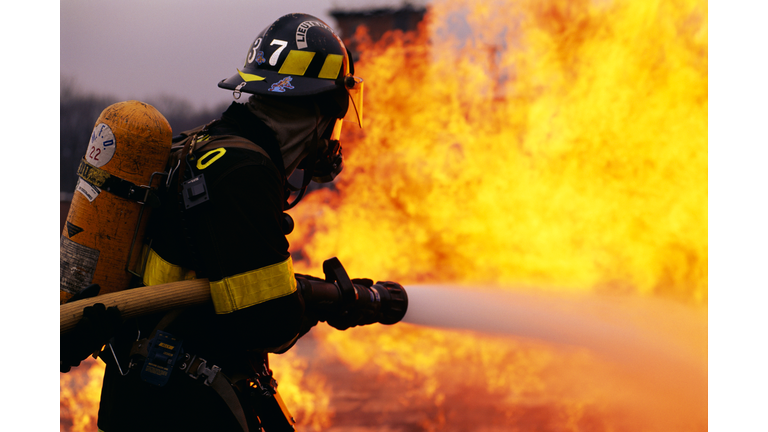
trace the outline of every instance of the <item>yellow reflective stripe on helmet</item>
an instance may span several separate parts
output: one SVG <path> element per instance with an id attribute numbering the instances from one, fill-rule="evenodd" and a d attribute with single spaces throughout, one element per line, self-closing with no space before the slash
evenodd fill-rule
<path id="1" fill-rule="evenodd" d="M 266 78 L 253 74 L 245 73 L 241 71 L 238 68 L 238 72 L 240 76 L 245 82 L 258 81 L 264 80 Z"/>
<path id="2" fill-rule="evenodd" d="M 177 281 L 195 279 L 195 272 L 180 266 L 172 264 L 162 258 L 152 248 L 147 251 L 145 247 L 145 253 L 148 253 L 147 261 L 143 277 L 143 283 L 145 286 L 158 285 Z"/>
<path id="3" fill-rule="evenodd" d="M 297 285 L 293 269 L 291 256 L 286 260 L 276 264 L 225 278 L 210 283 L 211 294 L 216 314 L 226 314 L 274 299 L 288 295 L 296 291 Z"/>
<path id="4" fill-rule="evenodd" d="M 226 148 L 219 148 L 210 151 L 204 154 L 203 156 L 199 158 L 196 165 L 197 169 L 203 170 L 220 158 L 226 153 Z M 212 157 L 204 163 L 203 160 L 210 156 Z"/>
<path id="5" fill-rule="evenodd" d="M 310 64 L 315 54 L 315 52 L 291 50 L 282 65 L 278 73 L 281 74 L 303 76 Z"/>
<path id="6" fill-rule="evenodd" d="M 337 79 L 343 62 L 343 56 L 336 54 L 328 54 L 322 67 L 318 75 L 318 78 L 329 79 Z"/>

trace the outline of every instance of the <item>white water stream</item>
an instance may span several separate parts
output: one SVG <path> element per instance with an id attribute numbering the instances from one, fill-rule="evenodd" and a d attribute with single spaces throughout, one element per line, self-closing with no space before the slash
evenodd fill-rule
<path id="1" fill-rule="evenodd" d="M 654 414 L 672 423 L 678 416 L 702 418 L 706 421 L 708 388 L 707 313 L 706 307 L 695 307 L 657 298 L 622 295 L 544 293 L 522 290 L 491 290 L 473 286 L 415 285 L 406 287 L 410 305 L 403 321 L 418 325 L 454 329 L 463 329 L 542 342 L 556 347 L 578 347 L 587 349 L 604 364 L 610 365 L 619 390 L 631 406 L 653 406 Z M 596 371 L 594 381 L 596 386 L 606 379 L 602 371 Z"/>

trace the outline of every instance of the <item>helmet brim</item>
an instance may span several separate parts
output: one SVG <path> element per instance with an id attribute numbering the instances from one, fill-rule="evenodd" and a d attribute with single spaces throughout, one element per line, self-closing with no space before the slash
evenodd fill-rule
<path id="1" fill-rule="evenodd" d="M 307 96 L 314 95 L 337 89 L 340 85 L 334 80 L 282 74 L 277 72 L 266 70 L 259 70 L 257 75 L 252 75 L 238 73 L 218 83 L 218 87 L 230 90 L 253 94 L 266 95 L 277 95 L 286 97 L 295 96 Z M 280 85 L 281 81 L 288 85 Z M 242 76 L 247 75 L 247 80 Z"/>

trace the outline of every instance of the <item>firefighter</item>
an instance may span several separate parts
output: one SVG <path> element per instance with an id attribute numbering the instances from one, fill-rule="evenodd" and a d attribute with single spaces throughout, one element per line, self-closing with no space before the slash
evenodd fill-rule
<path id="1" fill-rule="evenodd" d="M 147 232 L 143 278 L 134 285 L 153 285 L 193 278 L 207 278 L 211 285 L 212 304 L 119 321 L 119 311 L 96 306 L 85 311 L 82 321 L 67 343 L 62 339 L 61 364 L 63 373 L 107 342 L 100 355 L 106 364 L 98 420 L 99 431 L 109 432 L 142 430 L 219 431 L 257 430 L 283 411 L 285 418 L 276 421 L 289 429 L 293 421 L 279 401 L 269 401 L 271 377 L 267 353 L 284 353 L 319 320 L 308 311 L 300 287 L 314 278 L 294 274 L 287 237 L 293 222 L 285 212 L 302 198 L 309 181 L 330 182 L 342 169 L 340 138 L 342 119 L 347 116 L 362 126 L 362 80 L 355 76 L 351 54 L 333 30 L 318 18 L 304 14 L 289 14 L 278 19 L 259 34 L 249 48 L 243 68 L 217 85 L 232 92 L 236 99 L 216 121 L 175 136 L 161 207 L 154 211 Z M 351 315 L 327 320 L 332 326 L 343 329 L 363 322 Z M 300 186 L 291 186 L 287 180 L 296 169 L 304 170 Z M 261 407 L 252 398 L 254 391 L 265 399 Z M 373 282 L 361 279 L 354 282 L 370 287 Z M 273 406 L 279 413 L 264 413 Z"/>

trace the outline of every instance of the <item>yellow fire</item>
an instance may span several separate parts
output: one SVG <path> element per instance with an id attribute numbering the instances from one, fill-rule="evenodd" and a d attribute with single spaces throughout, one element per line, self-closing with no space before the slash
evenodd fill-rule
<path id="1" fill-rule="evenodd" d="M 427 281 L 509 282 L 583 290 L 618 290 L 667 295 L 703 305 L 707 299 L 707 9 L 706 1 L 509 1 L 475 3 L 458 1 L 435 2 L 423 34 L 409 38 L 395 34 L 378 45 L 361 47 L 360 75 L 366 79 L 366 126 L 353 140 L 345 137 L 345 170 L 337 182 L 338 193 L 312 195 L 298 208 L 297 243 L 309 258 L 308 269 L 318 272 L 320 261 L 335 254 L 352 274 L 384 277 L 408 283 Z"/>
<path id="2" fill-rule="evenodd" d="M 589 350 L 470 333 L 426 329 L 400 324 L 391 328 L 374 326 L 338 332 L 322 326 L 312 331 L 331 357 L 366 379 L 401 383 L 400 400 L 388 401 L 406 412 L 435 410 L 418 423 L 426 430 L 442 430 L 461 423 L 456 413 L 469 416 L 460 392 L 494 400 L 502 418 L 482 424 L 502 431 L 527 423 L 562 430 L 706 430 L 707 176 L 707 3 L 703 1 L 505 1 L 477 2 L 435 1 L 421 30 L 413 34 L 392 33 L 377 44 L 366 43 L 364 30 L 355 36 L 363 41 L 357 69 L 367 82 L 365 130 L 345 130 L 345 168 L 334 190 L 312 193 L 293 212 L 298 227 L 289 240 L 306 259 L 296 263 L 298 272 L 320 274 L 321 261 L 336 255 L 352 276 L 399 281 L 404 284 L 447 282 L 503 287 L 523 285 L 552 292 L 592 293 L 672 299 L 704 311 L 690 316 L 670 316 L 667 309 L 627 309 L 637 324 L 650 321 L 659 328 L 676 329 L 684 325 L 695 329 L 670 338 L 669 346 L 686 351 L 684 365 L 639 356 L 617 365 Z M 664 332 L 651 332 L 646 322 L 642 329 L 659 344 Z"/>
<path id="3" fill-rule="evenodd" d="M 295 418 L 300 419 L 300 423 L 305 430 L 325 430 L 331 423 L 330 392 L 324 375 L 307 371 L 309 360 L 296 355 L 295 351 L 289 351 L 282 355 L 270 357 L 270 366 L 275 372 L 275 377 L 278 381 L 278 391 L 289 410 Z"/>
<path id="4" fill-rule="evenodd" d="M 60 416 L 61 430 L 71 432 L 88 432 L 97 430 L 96 423 L 98 411 L 98 402 L 100 398 L 103 374 L 105 369 L 105 364 L 89 357 L 78 367 L 72 369 L 68 374 L 61 374 L 60 385 Z"/>

